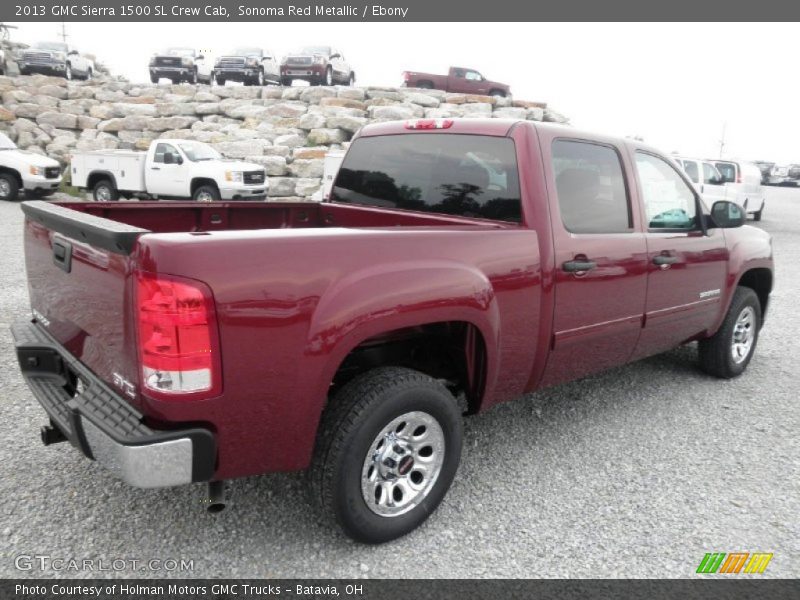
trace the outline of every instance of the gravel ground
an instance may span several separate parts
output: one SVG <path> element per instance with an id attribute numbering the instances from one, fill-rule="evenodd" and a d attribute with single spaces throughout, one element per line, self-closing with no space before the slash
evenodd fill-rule
<path id="1" fill-rule="evenodd" d="M 87 559 L 194 559 L 193 577 L 691 577 L 705 552 L 764 551 L 775 555 L 764 576 L 800 577 L 800 424 L 796 375 L 800 361 L 798 296 L 800 276 L 792 266 L 800 262 L 800 190 L 770 189 L 762 227 L 774 235 L 778 274 L 768 320 L 755 357 L 745 375 L 735 381 L 712 380 L 696 370 L 696 348 L 690 346 L 499 407 L 466 421 L 466 444 L 459 475 L 441 508 L 424 526 L 404 539 L 376 548 L 353 544 L 319 518 L 305 499 L 302 474 L 272 475 L 235 482 L 233 508 L 215 517 L 201 511 L 202 486 L 150 491 L 132 489 L 118 482 L 68 446 L 43 447 L 37 435 L 45 417 L 18 374 L 7 324 L 28 314 L 21 237 L 22 214 L 17 205 L 0 203 L 0 390 L 0 466 L 0 577 L 18 576 L 14 558 L 20 554 Z M 32 576 L 97 576 L 93 572 L 35 571 Z M 163 572 L 135 572 L 139 576 L 162 576 Z M 127 569 L 116 576 L 134 576 Z"/>

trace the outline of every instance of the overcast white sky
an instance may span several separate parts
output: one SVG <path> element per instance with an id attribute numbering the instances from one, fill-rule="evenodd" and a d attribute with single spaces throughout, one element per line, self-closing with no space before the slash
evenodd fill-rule
<path id="1" fill-rule="evenodd" d="M 236 45 L 265 46 L 280 56 L 303 44 L 325 43 L 338 46 L 354 67 L 360 85 L 400 85 L 402 70 L 444 72 L 451 65 L 477 68 L 488 78 L 509 83 L 516 98 L 543 101 L 570 117 L 576 127 L 622 136 L 637 135 L 666 152 L 677 151 L 689 155 L 718 156 L 721 133 L 726 124 L 726 156 L 800 163 L 800 76 L 796 72 L 799 24 L 556 24 L 524 23 L 488 24 L 466 23 L 219 23 L 68 23 L 69 40 L 81 50 L 94 53 L 114 71 L 136 82 L 146 81 L 149 55 L 166 45 L 186 45 L 221 53 Z M 19 23 L 11 39 L 26 42 L 58 39 L 60 23 Z"/>

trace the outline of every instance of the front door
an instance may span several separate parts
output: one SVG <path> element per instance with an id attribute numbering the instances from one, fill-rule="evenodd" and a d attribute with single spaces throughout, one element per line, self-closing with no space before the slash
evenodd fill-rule
<path id="1" fill-rule="evenodd" d="M 155 149 L 152 163 L 147 167 L 146 176 L 146 181 L 148 192 L 159 197 L 184 197 L 189 195 L 189 183 L 187 179 L 187 170 L 182 163 L 184 159 L 178 150 L 174 145 L 166 143 L 158 143 Z"/>
<path id="2" fill-rule="evenodd" d="M 636 346 L 641 328 L 646 296 L 647 250 L 643 232 L 637 230 L 638 211 L 631 202 L 629 180 L 626 174 L 631 171 L 627 156 L 617 146 L 568 138 L 542 139 L 542 143 L 552 143 L 552 153 L 544 152 L 548 182 L 548 189 L 554 190 L 558 202 L 551 202 L 551 223 L 554 236 L 556 264 L 555 285 L 555 301 L 552 348 L 541 385 L 552 385 L 627 362 Z"/>
<path id="3" fill-rule="evenodd" d="M 728 252 L 722 230 L 717 227 L 704 232 L 701 215 L 705 209 L 691 185 L 663 158 L 645 151 L 635 151 L 634 156 L 640 193 L 644 207 L 647 247 L 648 287 L 644 327 L 633 358 L 640 358 L 678 346 L 712 327 L 720 312 L 720 304 L 727 274 Z"/>

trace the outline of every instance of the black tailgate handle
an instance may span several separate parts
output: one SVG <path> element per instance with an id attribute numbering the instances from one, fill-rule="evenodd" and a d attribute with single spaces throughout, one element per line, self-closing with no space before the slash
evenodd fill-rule
<path id="1" fill-rule="evenodd" d="M 53 261 L 55 265 L 67 273 L 70 273 L 71 269 L 72 249 L 72 244 L 65 241 L 55 240 L 53 243 Z"/>

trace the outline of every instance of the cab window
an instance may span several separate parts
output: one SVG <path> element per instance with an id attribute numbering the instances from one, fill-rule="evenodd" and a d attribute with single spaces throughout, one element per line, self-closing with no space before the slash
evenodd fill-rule
<path id="1" fill-rule="evenodd" d="M 637 152 L 635 158 L 645 210 L 645 217 L 649 229 L 694 230 L 697 225 L 697 204 L 695 194 L 690 186 L 668 162 L 657 156 L 642 152 Z"/>
<path id="2" fill-rule="evenodd" d="M 154 155 L 154 162 L 159 163 L 165 163 L 164 156 L 170 153 L 173 157 L 173 162 L 177 162 L 180 155 L 175 147 L 169 144 L 163 143 L 159 143 L 156 147 Z"/>
<path id="3" fill-rule="evenodd" d="M 565 229 L 573 233 L 617 233 L 630 231 L 632 227 L 630 205 L 620 157 L 616 150 L 611 147 L 595 143 L 572 140 L 556 140 L 553 144 L 552 156 L 559 208 Z"/>
<path id="4" fill-rule="evenodd" d="M 721 175 L 714 166 L 709 163 L 703 163 L 703 171 L 704 183 L 721 183 Z"/>
<path id="5" fill-rule="evenodd" d="M 474 81 L 482 81 L 482 77 L 478 72 L 474 71 L 466 71 L 465 77 L 467 80 Z"/>

